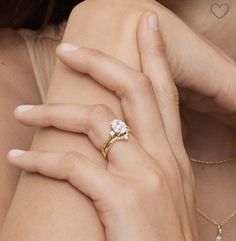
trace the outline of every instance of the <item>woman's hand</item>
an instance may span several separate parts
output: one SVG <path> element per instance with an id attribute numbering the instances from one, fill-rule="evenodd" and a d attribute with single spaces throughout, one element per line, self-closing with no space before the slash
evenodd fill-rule
<path id="1" fill-rule="evenodd" d="M 151 52 L 146 51 L 141 54 L 142 64 L 147 73 L 139 72 L 110 56 L 96 50 L 64 44 L 59 47 L 57 52 L 61 59 L 75 70 L 89 75 L 100 84 L 112 91 L 121 99 L 122 108 L 126 120 L 133 132 L 127 142 L 120 141 L 113 144 L 109 153 L 107 166 L 101 167 L 78 152 L 66 153 L 34 152 L 11 151 L 8 155 L 9 160 L 15 165 L 28 171 L 35 172 L 54 178 L 66 180 L 92 199 L 105 228 L 107 240 L 112 241 L 130 240 L 134 241 L 181 240 L 197 240 L 197 231 L 195 218 L 194 187 L 192 171 L 183 145 L 178 106 L 178 93 L 174 84 L 165 55 L 165 51 L 155 16 L 150 12 L 145 15 L 143 22 L 143 29 L 149 34 L 150 42 L 153 47 Z M 86 134 L 97 149 L 101 150 L 108 137 L 110 122 L 117 117 L 107 106 L 101 105 L 92 106 L 84 105 L 55 105 L 28 106 L 18 107 L 15 112 L 16 118 L 24 124 L 29 126 L 54 127 L 67 131 L 82 133 Z M 153 75 L 157 70 L 158 76 Z"/>
<path id="2" fill-rule="evenodd" d="M 220 49 L 204 37 L 194 32 L 175 15 L 171 13 L 167 8 L 161 8 L 158 3 L 155 10 L 160 14 L 159 18 L 161 31 L 166 45 L 167 57 L 171 67 L 171 72 L 174 77 L 174 81 L 179 88 L 179 93 L 181 106 L 186 107 L 194 111 L 205 113 L 222 122 L 232 128 L 236 130 L 236 101 L 235 97 L 236 89 L 236 63 Z M 149 34 L 143 28 L 143 16 L 140 18 L 137 30 L 137 37 L 139 44 L 140 53 L 148 55 L 152 50 L 153 45 L 150 42 Z M 158 76 L 158 72 L 153 69 L 152 76 Z M 143 72 L 147 72 L 146 66 L 143 66 Z"/>
<path id="3" fill-rule="evenodd" d="M 203 36 L 195 32 L 188 26 L 176 15 L 157 1 L 153 0 L 141 0 L 143 1 L 129 0 L 124 1 L 116 0 L 112 0 L 112 4 L 107 0 L 98 0 L 96 1 L 85 1 L 77 6 L 74 10 L 74 15 L 86 15 L 86 26 L 91 28 L 100 18 L 112 19 L 112 22 L 119 21 L 119 26 L 137 26 L 138 21 L 138 33 L 139 49 L 142 49 L 142 54 L 146 51 L 151 52 L 152 50 L 147 33 L 142 29 L 143 23 L 142 12 L 151 9 L 159 15 L 160 27 L 166 48 L 166 53 L 172 75 L 178 87 L 181 87 L 180 96 L 180 100 L 189 107 L 200 112 L 223 113 L 235 113 L 236 107 L 236 101 L 234 94 L 236 91 L 236 83 L 235 79 L 236 73 L 236 63 L 220 49 Z M 99 15 L 94 16 L 94 13 L 99 8 Z M 126 29 L 121 32 L 125 35 L 127 34 Z"/>

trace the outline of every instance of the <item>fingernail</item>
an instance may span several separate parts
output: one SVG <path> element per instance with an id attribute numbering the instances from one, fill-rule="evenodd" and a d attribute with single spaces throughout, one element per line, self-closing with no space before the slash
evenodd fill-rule
<path id="1" fill-rule="evenodd" d="M 24 154 L 26 152 L 24 150 L 14 149 L 12 151 L 11 149 L 8 153 L 8 156 L 13 157 L 18 157 Z"/>
<path id="2" fill-rule="evenodd" d="M 72 44 L 68 43 L 62 43 L 61 45 L 61 49 L 66 52 L 73 52 L 79 49 L 80 47 L 77 45 Z"/>
<path id="3" fill-rule="evenodd" d="M 33 107 L 34 109 L 34 105 L 21 105 L 17 107 L 16 110 L 23 113 L 24 112 L 26 112 L 32 109 Z"/>
<path id="4" fill-rule="evenodd" d="M 156 31 L 159 29 L 159 24 L 158 19 L 156 14 L 153 14 L 148 17 L 149 26 Z"/>

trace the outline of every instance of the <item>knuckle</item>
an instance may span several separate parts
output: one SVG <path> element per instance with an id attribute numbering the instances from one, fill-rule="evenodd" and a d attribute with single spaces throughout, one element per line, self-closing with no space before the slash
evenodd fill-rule
<path id="1" fill-rule="evenodd" d="M 176 87 L 174 86 L 168 87 L 170 86 L 166 86 L 166 88 L 162 88 L 159 92 L 160 98 L 159 102 L 160 101 L 162 102 L 164 106 L 169 106 L 169 104 L 173 105 L 174 104 L 175 106 L 179 106 L 180 100 L 178 91 Z"/>
<path id="2" fill-rule="evenodd" d="M 45 107 L 44 112 L 45 110 L 45 116 L 47 121 L 50 125 L 54 125 L 53 124 L 55 120 L 55 113 L 57 104 L 46 104 Z"/>
<path id="3" fill-rule="evenodd" d="M 72 151 L 70 152 L 65 153 L 65 155 L 61 158 L 60 163 L 61 167 L 65 170 L 66 173 L 71 173 L 78 168 L 78 167 L 80 163 L 81 158 L 82 160 L 82 156 L 81 154 L 77 152 Z"/>
<path id="4" fill-rule="evenodd" d="M 176 88 L 172 88 L 174 89 L 170 90 L 170 95 L 169 93 L 168 97 L 172 103 L 176 106 L 179 106 L 179 102 L 180 102 L 179 98 L 179 94 Z"/>
<path id="5" fill-rule="evenodd" d="M 105 54 L 96 49 L 86 48 L 81 48 L 80 51 L 80 56 L 82 57 L 83 61 L 86 66 L 86 72 L 92 74 L 92 73 L 96 75 L 97 70 L 97 66 L 99 62 L 103 59 L 104 55 Z"/>
<path id="6" fill-rule="evenodd" d="M 45 170 L 45 168 L 40 161 L 36 161 L 34 162 L 33 163 L 34 168 L 38 171 L 37 172 L 41 173 L 40 172 Z M 32 157 L 32 159 L 36 160 L 40 160 L 40 158 L 42 158 L 44 153 L 36 151 L 35 151 L 31 153 Z"/>
<path id="7" fill-rule="evenodd" d="M 45 112 L 45 116 L 48 123 L 51 124 L 52 123 L 52 119 L 51 108 L 50 109 L 51 105 L 46 105 L 44 110 Z"/>
<path id="8" fill-rule="evenodd" d="M 163 172 L 159 169 L 155 167 L 156 168 L 150 167 L 152 168 L 148 168 L 148 169 L 145 176 L 145 182 L 147 190 L 147 191 L 154 192 L 158 192 L 162 191 L 166 184 L 165 176 Z"/>
<path id="9" fill-rule="evenodd" d="M 146 94 L 148 95 L 153 94 L 153 89 L 152 84 L 149 78 L 146 74 L 142 73 L 138 73 L 134 81 L 133 80 L 133 84 L 132 89 L 136 91 L 135 92 L 131 91 L 134 93 L 138 92 L 138 93 L 142 94 Z"/>
<path id="10" fill-rule="evenodd" d="M 153 49 L 154 47 L 157 51 L 157 53 L 164 55 L 165 55 L 166 48 L 166 44 L 162 41 L 158 41 L 158 42 L 154 44 Z"/>
<path id="11" fill-rule="evenodd" d="M 97 104 L 99 105 L 94 105 L 91 109 L 90 113 L 89 114 L 89 122 L 91 123 L 95 123 L 98 119 L 99 121 L 101 120 L 105 120 L 109 118 L 111 116 L 112 112 L 110 108 L 106 105 L 102 104 Z"/>
<path id="12" fill-rule="evenodd" d="M 166 44 L 162 41 L 157 41 L 154 43 L 150 43 L 148 47 L 143 50 L 147 56 L 148 55 L 153 56 L 155 53 L 155 57 L 165 57 L 166 53 Z"/>
<path id="13" fill-rule="evenodd" d="M 87 49 L 89 48 L 85 49 L 85 50 L 89 56 L 90 60 L 91 58 L 94 59 L 101 58 L 103 55 L 104 54 L 100 51 L 96 49 Z"/>
<path id="14" fill-rule="evenodd" d="M 150 80 L 148 76 L 144 73 L 142 73 L 138 72 L 137 75 L 135 84 L 137 85 L 135 86 L 139 86 L 143 87 L 151 85 L 150 84 Z"/>
<path id="15" fill-rule="evenodd" d="M 172 95 L 172 102 L 177 106 L 179 106 L 180 98 L 179 99 L 179 94 L 177 88 L 175 88 L 172 92 L 171 97 Z"/>

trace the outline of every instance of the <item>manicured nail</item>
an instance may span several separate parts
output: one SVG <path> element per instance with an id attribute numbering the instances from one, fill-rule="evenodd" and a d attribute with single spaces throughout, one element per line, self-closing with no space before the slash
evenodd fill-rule
<path id="1" fill-rule="evenodd" d="M 34 105 L 21 105 L 17 107 L 16 110 L 23 113 L 24 112 L 26 112 L 32 109 L 33 107 L 34 109 Z"/>
<path id="2" fill-rule="evenodd" d="M 24 150 L 14 149 L 12 151 L 11 149 L 8 153 L 8 156 L 12 157 L 15 158 L 13 157 L 18 157 L 24 154 L 26 152 Z"/>
<path id="3" fill-rule="evenodd" d="M 61 49 L 66 52 L 73 52 L 79 49 L 80 47 L 77 45 L 72 44 L 68 43 L 62 43 L 61 45 Z"/>
<path id="4" fill-rule="evenodd" d="M 149 16 L 148 19 L 148 20 L 150 27 L 156 31 L 159 29 L 159 24 L 158 19 L 156 14 L 153 14 Z"/>

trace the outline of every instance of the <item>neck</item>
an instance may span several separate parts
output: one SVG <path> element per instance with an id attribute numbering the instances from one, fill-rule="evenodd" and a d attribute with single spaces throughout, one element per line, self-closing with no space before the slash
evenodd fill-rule
<path id="1" fill-rule="evenodd" d="M 159 0 L 159 2 L 175 13 L 177 15 L 190 26 L 190 28 L 203 35 L 210 41 L 214 43 L 232 58 L 236 59 L 236 46 L 233 45 L 236 43 L 236 31 L 234 24 L 236 21 L 236 4 L 235 0 Z M 209 160 L 221 160 L 236 156 L 236 150 L 235 145 L 236 137 L 235 132 L 224 124 L 219 122 L 215 119 L 205 114 L 196 113 L 185 110 L 184 115 L 188 119 L 186 127 L 188 134 L 185 140 L 185 144 L 188 154 L 196 159 Z M 224 3 L 229 6 L 229 11 L 225 16 L 220 19 L 215 16 L 211 10 L 212 3 L 216 3 L 220 6 Z"/>
<path id="2" fill-rule="evenodd" d="M 228 126 L 220 122 L 213 116 L 204 113 L 200 113 L 190 110 L 186 108 L 182 108 L 181 114 L 183 123 L 185 127 L 185 131 L 184 136 L 185 147 L 190 157 L 201 160 L 206 161 L 217 161 L 231 158 L 236 156 L 236 147 L 235 149 L 236 137 L 235 132 Z M 220 164 L 218 167 L 221 168 Z"/>
<path id="3" fill-rule="evenodd" d="M 160 2 L 175 13 L 184 21 L 194 30 L 199 33 L 203 35 L 223 50 L 227 54 L 232 58 L 236 60 L 236 31 L 235 27 L 236 17 L 236 1 L 232 0 L 161 0 Z M 216 5 L 213 8 L 213 4 L 218 4 L 218 6 Z M 220 7 L 222 4 L 226 4 L 224 6 Z"/>

